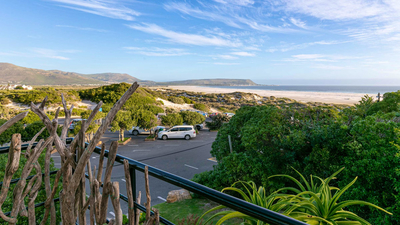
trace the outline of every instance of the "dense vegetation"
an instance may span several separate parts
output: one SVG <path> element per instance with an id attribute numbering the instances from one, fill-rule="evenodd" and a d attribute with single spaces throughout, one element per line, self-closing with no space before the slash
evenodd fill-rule
<path id="1" fill-rule="evenodd" d="M 199 103 L 195 103 L 193 107 L 196 109 L 200 110 L 201 111 L 208 112 L 209 110 L 209 109 L 205 104 Z"/>
<path id="2" fill-rule="evenodd" d="M 292 183 L 285 179 L 268 179 L 270 175 L 279 174 L 295 175 L 291 166 L 303 174 L 317 174 L 321 177 L 326 177 L 345 166 L 341 177 L 332 182 L 339 187 L 345 186 L 358 176 L 357 182 L 342 196 L 343 200 L 352 199 L 364 200 L 380 206 L 389 211 L 393 212 L 394 216 L 385 215 L 371 208 L 356 206 L 352 206 L 348 209 L 365 219 L 374 224 L 396 224 L 400 222 L 400 117 L 399 109 L 400 92 L 385 94 L 386 98 L 380 102 L 374 102 L 368 97 L 363 98 L 357 106 L 342 110 L 326 109 L 317 107 L 300 109 L 284 108 L 273 106 L 242 107 L 230 121 L 222 126 L 212 147 L 211 154 L 217 158 L 218 164 L 213 171 L 206 172 L 195 176 L 195 181 L 220 190 L 231 185 L 238 180 L 255 181 L 257 185 L 264 186 L 270 193 Z M 232 136 L 233 153 L 229 152 L 228 135 Z"/>
<path id="3" fill-rule="evenodd" d="M 123 111 L 119 111 L 111 125 L 111 132 L 119 131 L 119 138 L 122 142 L 124 139 L 124 131 L 131 129 L 134 126 L 138 126 L 145 129 L 149 129 L 157 125 L 157 120 L 155 116 L 159 113 L 163 113 L 164 111 L 160 106 L 159 108 L 160 102 L 155 99 L 158 97 L 164 97 L 163 95 L 151 90 L 144 88 L 138 88 L 128 100 L 123 107 Z M 113 104 L 123 95 L 130 86 L 130 84 L 125 83 L 121 83 L 101 87 L 93 89 L 82 90 L 79 93 L 82 99 L 87 99 L 96 102 L 96 103 L 102 101 L 105 103 L 103 107 L 103 112 L 106 113 L 111 109 Z M 184 101 L 180 97 L 179 100 Z"/>
<path id="4" fill-rule="evenodd" d="M 45 97 L 48 97 L 47 105 L 52 104 L 61 104 L 61 93 L 63 93 L 65 98 L 67 102 L 80 101 L 80 99 L 77 91 L 73 90 L 59 90 L 49 87 L 46 88 L 41 88 L 34 90 L 20 90 L 4 91 L 0 91 L 2 96 L 6 97 L 11 100 L 18 103 L 22 103 L 28 105 L 32 102 L 36 104 L 42 102 Z"/>

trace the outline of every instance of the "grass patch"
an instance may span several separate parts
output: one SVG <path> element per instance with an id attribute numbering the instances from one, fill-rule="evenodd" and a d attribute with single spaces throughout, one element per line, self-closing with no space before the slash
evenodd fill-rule
<path id="1" fill-rule="evenodd" d="M 124 143 L 127 139 L 128 141 L 129 137 L 126 138 L 125 137 L 123 141 L 119 140 L 118 143 Z"/>
<path id="2" fill-rule="evenodd" d="M 184 219 L 193 216 L 193 218 L 199 217 L 209 210 L 220 205 L 207 199 L 197 198 L 193 199 L 189 199 L 178 202 L 173 203 L 169 203 L 165 202 L 154 206 L 155 208 L 159 209 L 161 216 L 174 223 L 177 224 Z M 225 225 L 230 225 L 239 224 L 244 221 L 240 219 L 232 219 L 222 223 Z M 203 218 L 203 223 L 205 221 L 217 212 L 222 211 L 220 210 L 209 214 Z M 207 224 L 214 224 L 222 217 L 218 217 L 220 218 L 213 219 L 211 223 Z"/>

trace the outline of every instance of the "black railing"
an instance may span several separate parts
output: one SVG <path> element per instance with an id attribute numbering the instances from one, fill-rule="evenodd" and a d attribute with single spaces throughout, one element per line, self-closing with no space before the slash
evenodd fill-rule
<path id="1" fill-rule="evenodd" d="M 116 156 L 116 162 L 122 163 L 126 159 L 129 163 L 129 168 L 131 179 L 131 186 L 134 199 L 136 199 L 136 171 L 144 172 L 146 166 L 148 166 L 149 175 L 166 182 L 200 195 L 215 202 L 233 209 L 257 219 L 270 224 L 283 225 L 305 225 L 307 224 L 281 214 L 253 204 L 226 194 L 212 189 L 189 180 L 153 167 L 118 154 Z M 173 223 L 160 216 L 160 222 L 167 225 L 173 225 Z M 135 208 L 145 212 L 146 210 L 144 206 L 137 204 L 135 201 Z M 8 147 L 0 148 L 0 154 L 8 153 Z M 128 202 L 127 196 L 120 194 L 121 200 Z M 101 150 L 101 147 L 96 147 L 94 152 L 100 154 Z M 109 151 L 105 150 L 104 156 L 108 158 Z M 72 138 L 67 138 L 67 144 L 71 143 Z M 37 207 L 41 206 L 45 203 L 39 203 L 34 206 Z M 27 147 L 27 145 L 23 145 L 22 148 L 24 151 Z M 57 171 L 53 171 L 52 175 Z M 13 181 L 17 182 L 17 178 Z M 135 218 L 136 220 L 140 218 Z"/>

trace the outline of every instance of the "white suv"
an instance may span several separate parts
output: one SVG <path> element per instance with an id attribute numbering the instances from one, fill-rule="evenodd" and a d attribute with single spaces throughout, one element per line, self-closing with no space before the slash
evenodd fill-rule
<path id="1" fill-rule="evenodd" d="M 196 137 L 196 132 L 193 126 L 187 125 L 182 125 L 178 126 L 175 126 L 170 129 L 166 131 L 162 131 L 158 133 L 158 138 L 161 139 L 166 140 L 170 138 L 183 138 L 187 140 Z"/>

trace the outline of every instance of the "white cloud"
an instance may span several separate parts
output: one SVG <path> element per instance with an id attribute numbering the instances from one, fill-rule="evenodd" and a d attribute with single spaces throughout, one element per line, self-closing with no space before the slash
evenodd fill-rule
<path id="1" fill-rule="evenodd" d="M 240 56 L 247 56 L 247 57 L 251 56 L 255 56 L 255 54 L 254 53 L 244 52 L 233 52 L 230 54 Z"/>
<path id="2" fill-rule="evenodd" d="M 42 48 L 31 48 L 27 50 L 29 51 L 23 52 L 14 51 L 8 52 L 0 52 L 0 55 L 11 56 L 21 57 L 38 58 L 47 58 L 63 60 L 70 60 L 70 58 L 63 56 L 60 55 L 64 53 L 66 54 L 70 54 L 79 52 L 81 51 L 75 50 L 57 50 Z"/>
<path id="3" fill-rule="evenodd" d="M 308 61 L 327 62 L 337 62 L 341 60 L 346 60 L 359 59 L 363 57 L 346 56 L 340 55 L 333 55 L 315 54 L 300 54 L 296 55 L 292 55 L 291 58 L 283 60 L 286 61 Z"/>
<path id="4" fill-rule="evenodd" d="M 157 25 L 153 24 L 149 24 L 143 23 L 143 25 L 126 25 L 133 29 L 148 33 L 162 36 L 169 39 L 169 41 L 177 43 L 184 44 L 202 46 L 210 46 L 233 47 L 238 47 L 242 45 L 240 42 L 235 42 L 219 37 L 213 36 L 209 36 L 211 37 L 195 34 L 189 34 L 167 30 Z"/>
<path id="5" fill-rule="evenodd" d="M 213 0 L 216 2 L 224 4 L 232 4 L 236 5 L 245 6 L 254 4 L 254 1 L 252 0 Z"/>
<path id="6" fill-rule="evenodd" d="M 239 65 L 239 63 L 229 63 L 217 62 L 212 64 L 219 65 Z"/>
<path id="7" fill-rule="evenodd" d="M 215 59 L 218 58 L 222 59 L 231 60 L 237 59 L 239 58 L 231 55 L 217 55 L 215 56 L 211 56 Z"/>
<path id="8" fill-rule="evenodd" d="M 279 1 L 283 4 L 285 10 L 300 13 L 306 14 L 320 19 L 331 20 L 342 20 L 357 19 L 376 16 L 381 14 L 385 12 L 386 8 L 385 4 L 380 4 L 381 1 L 359 0 L 334 0 L 336 1 L 328 0 L 283 0 Z"/>
<path id="9" fill-rule="evenodd" d="M 63 56 L 60 56 L 59 53 L 74 53 L 78 51 L 74 50 L 70 50 L 58 51 L 50 49 L 42 48 L 33 48 L 32 51 L 33 52 L 37 54 L 40 57 L 50 58 L 63 60 L 67 60 L 71 59 Z"/>
<path id="10" fill-rule="evenodd" d="M 127 7 L 126 7 L 116 0 L 47 0 L 50 1 L 57 2 L 63 4 L 60 6 L 72 9 L 102 16 L 116 19 L 120 19 L 124 20 L 133 21 L 135 17 L 142 14 Z"/>
<path id="11" fill-rule="evenodd" d="M 301 28 L 303 29 L 307 29 L 306 23 L 300 20 L 301 19 L 296 19 L 292 17 L 291 19 L 290 17 L 290 22 L 296 26 Z"/>
<path id="12" fill-rule="evenodd" d="M 320 64 L 315 65 L 311 66 L 311 68 L 321 69 L 330 70 L 337 70 L 350 69 L 349 67 L 345 67 L 332 65 Z"/>
<path id="13" fill-rule="evenodd" d="M 66 25 L 56 25 L 56 27 L 69 28 L 80 30 L 88 31 L 103 32 L 109 32 L 108 30 L 100 29 L 93 28 L 87 27 L 81 27 Z"/>
<path id="14" fill-rule="evenodd" d="M 323 41 L 319 41 L 304 43 L 298 44 L 290 43 L 279 45 L 281 46 L 272 47 L 266 50 L 268 52 L 273 53 L 278 51 L 283 52 L 291 51 L 292 50 L 303 49 L 307 48 L 311 46 L 318 45 L 332 45 L 348 43 L 350 41 L 327 41 L 321 40 Z"/>
<path id="15" fill-rule="evenodd" d="M 348 28 L 340 28 L 340 34 L 344 34 L 356 39 L 375 45 L 378 41 L 382 44 L 382 40 L 387 42 L 396 41 L 396 42 L 400 41 L 397 37 L 400 35 L 400 1 L 396 0 L 310 0 L 284 0 L 274 1 L 270 0 L 271 4 L 275 7 L 276 10 L 283 10 L 292 13 L 299 13 L 317 18 L 321 20 L 329 20 L 341 23 L 336 25 Z"/>
<path id="16" fill-rule="evenodd" d="M 162 48 L 154 47 L 150 48 L 144 47 L 126 47 L 123 49 L 126 49 L 133 53 L 138 54 L 149 56 L 179 56 L 188 55 L 191 53 L 188 53 L 185 49 L 173 48 Z"/>
<path id="17" fill-rule="evenodd" d="M 169 3 L 164 5 L 164 8 L 169 11 L 178 11 L 184 14 L 195 17 L 196 18 L 208 20 L 213 21 L 219 21 L 229 26 L 239 28 L 241 27 L 235 20 L 234 18 L 230 18 L 220 13 L 215 13 L 201 10 L 197 8 L 192 7 L 186 3 L 171 2 Z"/>
<path id="18" fill-rule="evenodd" d="M 244 5 L 226 4 L 222 4 L 222 6 L 214 5 L 216 4 L 210 5 L 205 3 L 201 3 L 204 9 L 203 10 L 192 6 L 187 3 L 169 2 L 171 3 L 164 4 L 164 8 L 169 11 L 176 11 L 196 18 L 201 19 L 212 21 L 216 21 L 224 23 L 229 26 L 237 28 L 243 28 L 243 24 L 244 25 L 258 31 L 267 32 L 284 33 L 293 32 L 297 31 L 295 29 L 289 28 L 282 26 L 275 26 L 268 24 L 270 22 L 269 18 L 264 19 L 259 16 L 263 8 L 249 7 L 240 7 Z M 233 1 L 223 0 L 219 0 L 220 3 L 236 2 L 240 2 L 244 4 L 247 2 L 253 2 L 251 1 L 241 1 L 237 0 Z"/>

